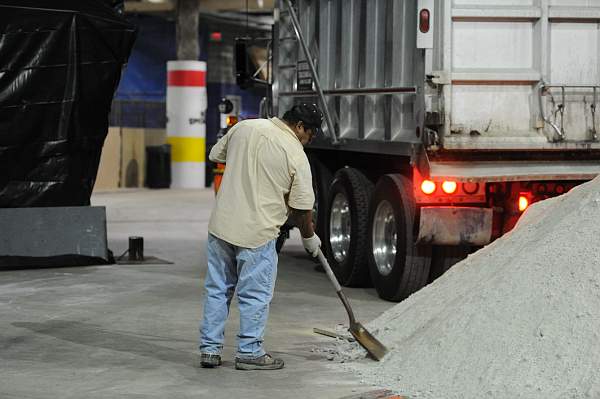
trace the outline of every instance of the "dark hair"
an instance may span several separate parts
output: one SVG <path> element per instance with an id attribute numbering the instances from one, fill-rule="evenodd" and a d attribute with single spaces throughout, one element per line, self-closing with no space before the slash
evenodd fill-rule
<path id="1" fill-rule="evenodd" d="M 302 121 L 306 128 L 318 130 L 321 128 L 322 121 L 323 119 L 323 115 L 319 108 L 314 104 L 303 103 L 301 104 L 295 105 L 290 109 L 283 115 L 282 119 L 289 123 L 294 124 Z"/>
<path id="2" fill-rule="evenodd" d="M 291 124 L 295 124 L 301 121 L 297 115 L 291 110 L 289 110 L 285 112 L 282 118 L 282 120 L 283 120 Z"/>

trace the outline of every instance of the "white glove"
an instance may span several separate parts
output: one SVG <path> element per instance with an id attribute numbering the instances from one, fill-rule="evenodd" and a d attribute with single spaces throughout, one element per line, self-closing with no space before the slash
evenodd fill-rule
<path id="1" fill-rule="evenodd" d="M 308 238 L 302 238 L 302 240 L 304 247 L 308 253 L 309 253 L 314 257 L 318 256 L 318 251 L 321 245 L 321 241 L 317 235 L 313 233 L 313 236 Z"/>

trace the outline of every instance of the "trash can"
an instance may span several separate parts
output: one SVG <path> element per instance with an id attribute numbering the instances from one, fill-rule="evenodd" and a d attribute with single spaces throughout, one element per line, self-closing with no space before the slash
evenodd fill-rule
<path id="1" fill-rule="evenodd" d="M 146 149 L 146 186 L 149 188 L 170 188 L 171 182 L 171 146 L 168 144 L 157 146 L 148 146 Z"/>

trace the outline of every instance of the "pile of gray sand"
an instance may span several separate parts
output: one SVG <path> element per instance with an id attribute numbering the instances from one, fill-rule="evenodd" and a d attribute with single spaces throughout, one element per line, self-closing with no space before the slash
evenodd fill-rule
<path id="1" fill-rule="evenodd" d="M 392 389 L 411 398 L 447 399 L 452 398 L 600 398 L 600 177 L 561 196 L 537 203 L 527 210 L 514 230 L 456 265 L 436 281 L 389 310 L 366 327 L 392 350 L 379 364 L 371 360 L 347 361 L 358 353 L 365 354 L 354 344 L 338 344 L 338 359 L 345 360 L 343 366 L 359 374 L 362 381 Z"/>

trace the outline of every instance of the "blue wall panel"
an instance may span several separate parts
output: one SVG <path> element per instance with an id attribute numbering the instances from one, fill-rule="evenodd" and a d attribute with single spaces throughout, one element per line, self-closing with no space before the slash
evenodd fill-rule
<path id="1" fill-rule="evenodd" d="M 175 26 L 174 22 L 162 18 L 151 16 L 140 15 L 130 17 L 130 21 L 138 27 L 138 36 L 116 94 L 116 99 L 130 99 L 150 101 L 164 101 L 166 94 L 166 62 L 176 59 Z"/>
<path id="2" fill-rule="evenodd" d="M 111 116 L 111 124 L 127 127 L 165 128 L 164 105 L 166 97 L 166 65 L 167 61 L 176 59 L 175 22 L 160 17 L 144 15 L 133 15 L 128 19 L 138 27 L 138 36 L 128 63 L 118 88 Z M 214 144 L 219 128 L 219 118 L 217 106 L 221 98 L 227 95 L 240 95 L 242 99 L 241 119 L 258 117 L 260 99 L 263 95 L 239 89 L 236 84 L 208 82 L 207 87 L 208 107 L 206 117 L 208 145 Z M 200 59 L 206 61 L 208 52 L 207 50 L 210 31 L 206 24 L 200 24 Z"/>

